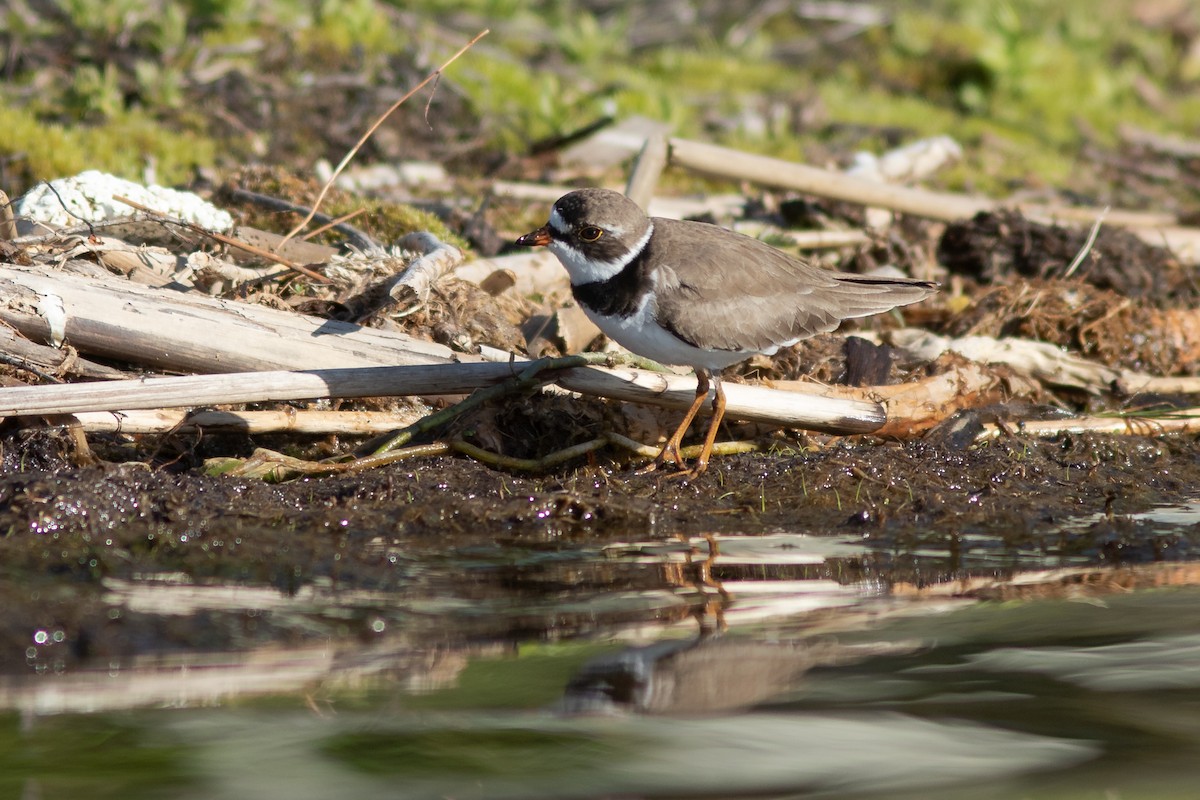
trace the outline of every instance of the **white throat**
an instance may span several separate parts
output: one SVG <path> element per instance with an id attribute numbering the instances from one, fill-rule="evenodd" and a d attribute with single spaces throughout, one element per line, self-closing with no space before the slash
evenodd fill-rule
<path id="1" fill-rule="evenodd" d="M 582 285 L 609 280 L 621 272 L 646 246 L 654 230 L 653 223 L 648 223 L 646 231 L 638 241 L 620 258 L 607 261 L 599 261 L 589 258 L 566 242 L 552 240 L 548 246 L 567 270 L 572 285 Z M 555 221 L 552 213 L 551 224 Z"/>

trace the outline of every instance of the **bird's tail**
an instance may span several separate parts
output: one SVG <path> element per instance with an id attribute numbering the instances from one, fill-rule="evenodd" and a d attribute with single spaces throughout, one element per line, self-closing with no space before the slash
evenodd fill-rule
<path id="1" fill-rule="evenodd" d="M 883 312 L 895 307 L 907 305 L 921 301 L 938 291 L 938 283 L 902 278 L 882 278 L 854 275 L 838 275 L 836 279 L 839 286 L 831 292 L 833 302 L 837 305 L 837 311 L 842 319 L 863 317 Z"/>

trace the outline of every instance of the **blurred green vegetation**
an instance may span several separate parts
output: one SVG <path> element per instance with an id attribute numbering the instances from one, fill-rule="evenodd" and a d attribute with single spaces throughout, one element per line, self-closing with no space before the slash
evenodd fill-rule
<path id="1" fill-rule="evenodd" d="M 56 797 L 119 798 L 162 797 L 194 789 L 197 781 L 187 766 L 187 752 L 182 745 L 165 740 L 161 732 L 147 733 L 144 720 L 135 713 L 83 715 L 35 715 L 23 720 L 15 713 L 0 714 L 0 797 Z"/>
<path id="2" fill-rule="evenodd" d="M 18 1 L 0 11 L 0 62 L 10 79 L 0 88 L 0 158 L 10 179 L 22 183 L 91 167 L 137 178 L 148 160 L 165 183 L 184 181 L 197 166 L 230 166 L 261 158 L 266 143 L 285 132 L 225 124 L 251 103 L 294 103 L 313 75 L 350 74 L 394 99 L 409 87 L 395 84 L 397 59 L 424 75 L 485 26 L 494 31 L 448 70 L 440 90 L 465 102 L 476 130 L 457 133 L 492 150 L 516 155 L 603 117 L 641 114 L 668 122 L 678 134 L 796 158 L 854 147 L 879 149 L 900 139 L 950 133 L 968 150 L 967 162 L 944 180 L 999 191 L 1014 181 L 1069 186 L 1074 157 L 1084 143 L 1112 146 L 1123 122 L 1151 131 L 1193 134 L 1200 126 L 1200 11 L 1180 2 L 1177 16 L 1139 14 L 1137 0 L 985 1 L 943 0 L 861 6 L 885 17 L 845 35 L 845 24 L 798 18 L 786 11 L 756 21 L 746 16 L 757 3 L 697 4 L 697 19 L 660 29 L 669 5 L 498 0 L 56 0 L 37 9 Z M 216 77 L 239 69 L 252 89 L 210 108 Z M 344 141 L 287 150 L 305 170 L 314 154 L 340 156 Z M 268 98 L 253 78 L 268 73 L 292 94 Z M 306 119 L 306 135 L 319 140 L 330 119 Z M 853 142 L 835 137 L 849 128 L 859 132 Z M 813 110 L 812 121 L 796 123 L 804 109 Z"/>
<path id="3" fill-rule="evenodd" d="M 323 754 L 367 774 L 404 779 L 434 778 L 449 775 L 464 782 L 507 780 L 518 781 L 525 785 L 577 778 L 584 771 L 600 772 L 642 754 L 653 743 L 617 733 L 587 733 L 551 728 L 546 730 L 499 725 L 489 730 L 472 730 L 457 726 L 411 731 L 372 731 L 345 733 L 331 737 L 322 748 Z M 543 792 L 533 789 L 533 793 L 544 796 Z"/>

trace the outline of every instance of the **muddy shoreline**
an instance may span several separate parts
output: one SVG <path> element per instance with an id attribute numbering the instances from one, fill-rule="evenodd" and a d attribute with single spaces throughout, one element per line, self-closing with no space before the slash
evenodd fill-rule
<path id="1" fill-rule="evenodd" d="M 369 636 L 371 620 L 393 600 L 414 603 L 450 592 L 465 602 L 512 604 L 526 612 L 471 620 L 465 615 L 405 614 L 402 624 L 414 637 L 435 642 L 572 635 L 609 626 L 623 614 L 536 612 L 536 604 L 603 590 L 653 591 L 696 580 L 692 573 L 577 556 L 617 542 L 671 542 L 693 535 L 783 532 L 848 537 L 867 545 L 864 555 L 812 565 L 756 567 L 756 577 L 821 577 L 845 584 L 920 587 L 973 576 L 1013 573 L 1032 553 L 1048 564 L 1119 565 L 1191 560 L 1200 554 L 1200 532 L 1193 527 L 1168 532 L 1126 517 L 1158 505 L 1193 500 L 1200 481 L 1200 458 L 1192 436 L 1126 437 L 1082 435 L 1040 439 L 1011 437 L 955 452 L 917 441 L 903 444 L 844 440 L 792 454 L 751 454 L 718 458 L 704 476 L 688 482 L 600 460 L 535 477 L 502 472 L 464 458 L 425 458 L 359 474 L 307 479 L 278 484 L 149 469 L 137 463 L 6 472 L 0 479 L 0 553 L 8 612 L 0 623 L 4 672 L 25 672 L 37 662 L 56 670 L 149 653 L 230 650 L 333 636 Z M 376 592 L 377 599 L 343 610 L 335 623 L 315 611 L 307 624 L 236 611 L 173 615 L 121 609 L 112 586 L 131 581 L 262 587 L 292 598 L 314 589 L 328 593 Z M 60 632 L 63 645 L 29 660 L 31 629 Z M 681 608 L 650 610 L 649 615 L 694 613 L 705 601 L 699 595 Z M 24 462 L 50 466 L 54 456 L 28 452 Z M 726 567 L 705 580 L 739 578 L 739 567 Z M 914 557 L 931 549 L 944 554 L 940 559 Z M 5 455 L 17 456 L 10 436 Z"/>

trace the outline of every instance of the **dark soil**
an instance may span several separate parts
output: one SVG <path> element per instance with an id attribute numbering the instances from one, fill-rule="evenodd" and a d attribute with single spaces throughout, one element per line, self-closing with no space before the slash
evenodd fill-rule
<path id="1" fill-rule="evenodd" d="M 981 283 L 1009 283 L 1021 279 L 1064 280 L 1073 276 L 1100 290 L 1166 307 L 1193 307 L 1200 293 L 1194 270 L 1186 269 L 1165 249 L 1149 244 L 1127 230 L 1102 227 L 1091 247 L 1086 247 L 1090 232 L 1081 228 L 1067 228 L 1033 223 L 1015 211 L 982 212 L 969 220 L 947 226 L 937 249 L 937 261 L 953 273 L 971 278 Z M 1083 256 L 1075 268 L 1070 267 L 1082 252 Z"/>

